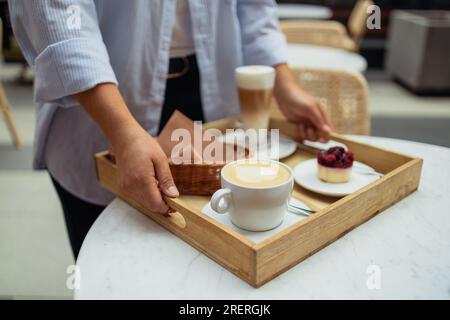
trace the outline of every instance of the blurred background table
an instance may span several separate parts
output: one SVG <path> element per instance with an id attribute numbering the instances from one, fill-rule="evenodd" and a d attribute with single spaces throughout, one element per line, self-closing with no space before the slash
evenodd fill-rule
<path id="1" fill-rule="evenodd" d="M 318 5 L 296 4 L 278 4 L 278 15 L 279 19 L 330 19 L 332 16 L 332 11 L 327 7 Z"/>
<path id="2" fill-rule="evenodd" d="M 450 54 L 450 11 L 436 10 L 428 11 L 420 10 L 404 11 L 400 10 L 394 12 L 391 16 L 391 23 L 388 41 L 386 60 L 386 68 L 389 75 L 393 78 L 400 81 L 410 89 L 418 93 L 443 92 L 450 92 L 450 63 L 442 64 L 441 61 L 449 60 Z"/>
<path id="3" fill-rule="evenodd" d="M 180 239 L 118 199 L 114 200 L 99 217 L 89 232 L 82 247 L 77 263 L 81 272 L 81 288 L 75 292 L 75 299 L 313 299 L 449 299 L 450 267 L 450 201 L 448 186 L 450 171 L 441 169 L 450 162 L 450 149 L 409 141 L 363 136 L 351 136 L 353 139 L 423 158 L 424 162 L 421 184 L 418 191 L 357 228 L 260 288 L 255 289 Z M 374 267 L 380 270 L 380 289 L 372 289 L 367 285 Z"/>
<path id="4" fill-rule="evenodd" d="M 356 53 L 334 48 L 303 44 L 288 44 L 288 63 L 293 67 L 307 67 L 343 70 L 357 72 L 364 72 L 367 68 L 367 63 L 364 57 Z"/>

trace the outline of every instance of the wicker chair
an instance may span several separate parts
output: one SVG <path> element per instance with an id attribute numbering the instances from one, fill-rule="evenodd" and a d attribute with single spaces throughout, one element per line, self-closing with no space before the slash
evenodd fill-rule
<path id="1" fill-rule="evenodd" d="M 12 114 L 10 109 L 10 105 L 2 85 L 0 81 L 0 112 L 3 114 L 5 122 L 10 133 L 14 144 L 18 149 L 21 145 L 21 140 Z M 0 40 L 3 39 L 3 26 L 1 18 L 0 21 Z M 0 68 L 3 61 L 2 53 L 2 47 L 0 42 Z"/>
<path id="2" fill-rule="evenodd" d="M 313 21 L 297 20 L 281 21 L 280 26 L 282 31 L 285 35 L 288 43 L 293 43 L 308 44 L 331 47 L 352 51 L 358 51 L 361 42 L 366 32 L 367 7 L 374 4 L 372 0 L 358 0 L 353 9 L 347 24 L 348 34 L 344 25 L 336 21 Z"/>
<path id="3" fill-rule="evenodd" d="M 370 115 L 368 107 L 368 89 L 366 80 L 361 74 L 344 71 L 306 68 L 294 68 L 293 72 L 299 83 L 305 90 L 317 98 L 330 114 L 332 124 L 335 132 L 346 134 L 353 134 L 370 135 Z M 284 117 L 275 102 L 271 116 L 274 117 Z"/>
<path id="4" fill-rule="evenodd" d="M 288 20 L 286 21 L 281 21 L 280 24 L 281 29 L 285 36 L 288 43 L 299 44 L 308 44 L 336 48 L 351 51 L 355 51 L 355 44 L 348 36 L 345 27 L 338 22 L 334 21 L 321 22 L 311 21 L 300 21 Z"/>

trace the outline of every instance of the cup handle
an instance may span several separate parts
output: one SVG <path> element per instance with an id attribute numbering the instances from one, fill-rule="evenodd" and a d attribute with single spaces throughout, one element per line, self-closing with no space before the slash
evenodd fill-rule
<path id="1" fill-rule="evenodd" d="M 215 192 L 212 197 L 211 200 L 210 205 L 211 203 L 211 208 L 216 212 L 220 214 L 225 214 L 228 210 L 230 206 L 230 202 L 231 190 L 227 188 L 223 188 L 225 189 L 220 189 Z M 222 199 L 224 200 L 222 205 L 220 204 Z"/>

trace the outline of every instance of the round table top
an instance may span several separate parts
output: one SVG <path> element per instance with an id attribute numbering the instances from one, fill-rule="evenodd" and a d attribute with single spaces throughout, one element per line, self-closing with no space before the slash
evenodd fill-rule
<path id="1" fill-rule="evenodd" d="M 367 62 L 365 58 L 358 54 L 340 49 L 313 45 L 299 44 L 288 44 L 288 62 L 291 67 L 308 67 L 330 69 L 344 70 L 356 72 L 364 72 L 367 68 Z"/>
<path id="2" fill-rule="evenodd" d="M 114 200 L 99 217 L 87 235 L 77 262 L 81 276 L 80 289 L 75 291 L 75 299 L 274 299 L 367 299 L 450 298 L 450 171 L 446 167 L 450 162 L 450 149 L 421 143 L 383 138 L 352 136 L 354 139 L 423 158 L 424 164 L 421 183 L 418 191 L 383 212 L 258 289 L 254 288 L 148 218 L 118 199 Z M 379 270 L 379 287 L 368 284 L 372 270 Z"/>
<path id="3" fill-rule="evenodd" d="M 277 12 L 279 19 L 330 19 L 332 16 L 332 11 L 327 7 L 318 5 L 298 4 L 279 4 Z"/>

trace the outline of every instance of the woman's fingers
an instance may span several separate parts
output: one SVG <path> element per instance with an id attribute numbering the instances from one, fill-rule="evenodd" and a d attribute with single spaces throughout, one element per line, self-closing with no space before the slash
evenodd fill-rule
<path id="1" fill-rule="evenodd" d="M 332 131 L 328 113 L 325 110 L 318 101 L 314 100 L 308 104 L 306 108 L 298 108 L 293 110 L 294 112 L 290 117 L 292 121 L 299 123 L 303 123 L 308 126 L 313 126 L 316 130 L 326 134 L 328 134 Z"/>
<path id="2" fill-rule="evenodd" d="M 148 204 L 149 209 L 155 212 L 162 213 L 166 213 L 174 211 L 166 204 L 161 193 L 161 192 L 170 197 L 179 197 L 179 192 L 175 185 L 170 169 L 167 159 L 164 154 L 160 154 L 152 159 L 153 165 L 153 172 L 149 172 L 148 179 L 148 185 L 146 185 L 145 190 L 147 191 L 147 195 L 146 199 Z"/>
<path id="3" fill-rule="evenodd" d="M 322 139 L 319 134 L 316 128 L 310 125 L 307 125 L 303 123 L 300 123 L 296 125 L 295 138 L 296 140 L 300 141 L 304 140 L 317 141 Z"/>
<path id="4" fill-rule="evenodd" d="M 148 180 L 144 186 L 144 190 L 146 190 L 146 193 L 144 201 L 146 201 L 148 207 L 151 211 L 161 213 L 168 213 L 169 209 L 168 205 L 164 202 L 159 188 L 158 183 L 154 177 L 150 176 Z"/>
<path id="5" fill-rule="evenodd" d="M 161 193 L 158 187 L 158 183 L 155 177 L 153 172 L 153 168 L 149 168 L 145 175 L 138 174 L 134 175 L 132 174 L 128 174 L 121 179 L 120 179 L 120 187 L 122 191 L 144 206 L 148 209 L 153 212 L 164 213 L 168 212 L 169 208 L 162 198 Z"/>
<path id="6" fill-rule="evenodd" d="M 167 158 L 163 158 L 158 158 L 154 160 L 154 164 L 156 173 L 156 177 L 159 183 L 159 187 L 162 192 L 166 195 L 170 197 L 179 197 L 179 192 L 174 182 L 170 169 Z"/>
<path id="7" fill-rule="evenodd" d="M 301 141 L 306 139 L 306 129 L 304 124 L 300 123 L 301 124 L 297 124 L 296 129 L 296 140 L 297 140 Z"/>
<path id="8" fill-rule="evenodd" d="M 330 132 L 327 133 L 330 133 L 332 129 L 332 125 L 330 116 L 329 114 L 321 104 L 319 102 L 318 107 L 318 108 L 321 114 L 323 119 L 325 120 L 325 124 L 330 128 Z"/>
<path id="9" fill-rule="evenodd" d="M 315 129 L 311 127 L 308 127 L 306 130 L 306 136 L 308 140 L 313 141 L 317 141 L 319 137 Z"/>
<path id="10" fill-rule="evenodd" d="M 325 122 L 324 131 L 325 135 L 320 135 L 318 140 L 322 143 L 325 143 L 329 141 L 329 134 L 333 131 L 331 122 L 330 115 L 329 114 L 321 104 L 318 104 L 318 108 Z"/>
<path id="11" fill-rule="evenodd" d="M 331 132 L 331 128 L 328 123 L 326 118 L 324 117 L 322 113 L 320 104 L 318 102 L 315 105 L 310 107 L 309 110 L 309 118 L 318 130 L 328 134 L 329 133 Z"/>

